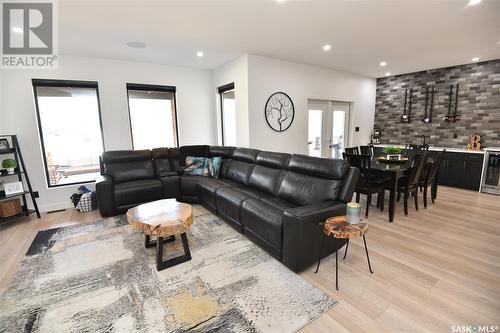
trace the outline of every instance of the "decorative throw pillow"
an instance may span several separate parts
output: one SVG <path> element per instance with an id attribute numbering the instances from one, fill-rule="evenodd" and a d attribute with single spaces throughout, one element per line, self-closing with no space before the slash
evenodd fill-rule
<path id="1" fill-rule="evenodd" d="M 187 175 L 196 175 L 207 176 L 209 175 L 209 171 L 207 167 L 206 166 L 206 162 L 207 158 L 203 157 L 199 157 L 187 156 L 186 159 L 186 167 L 184 170 L 184 174 Z"/>
<path id="2" fill-rule="evenodd" d="M 209 172 L 209 176 L 216 178 L 220 177 L 219 176 L 219 172 L 222 160 L 221 157 L 212 157 L 211 159 L 207 159 L 207 167 Z"/>

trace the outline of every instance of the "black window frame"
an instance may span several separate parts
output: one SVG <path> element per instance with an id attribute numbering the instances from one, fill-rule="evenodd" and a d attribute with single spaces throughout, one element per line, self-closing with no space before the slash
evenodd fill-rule
<path id="1" fill-rule="evenodd" d="M 221 145 L 225 147 L 224 132 L 224 121 L 223 98 L 223 94 L 228 91 L 235 90 L 235 86 L 233 81 L 230 83 L 226 84 L 217 88 L 218 94 L 219 94 L 220 108 L 220 112 L 221 132 Z"/>
<path id="2" fill-rule="evenodd" d="M 175 147 L 179 147 L 179 129 L 178 118 L 177 105 L 176 86 L 168 86 L 147 84 L 131 83 L 126 83 L 127 102 L 129 123 L 130 135 L 132 147 L 132 150 L 135 150 L 134 143 L 132 125 L 130 111 L 130 103 L 129 90 L 149 91 L 162 92 L 169 92 L 173 94 L 173 99 L 174 115 L 175 119 L 174 123 L 175 127 Z"/>
<path id="3" fill-rule="evenodd" d="M 37 87 L 53 87 L 76 88 L 94 88 L 96 92 L 98 110 L 99 122 L 103 152 L 105 151 L 104 132 L 103 133 L 101 106 L 98 83 L 97 81 L 70 80 L 52 79 L 38 79 L 32 78 L 32 83 L 36 115 L 41 148 L 44 165 L 44 171 L 48 188 L 54 188 L 82 184 L 95 183 L 96 180 L 93 180 L 51 185 L 50 182 L 50 176 L 48 170 L 48 166 L 44 141 L 38 99 Z"/>

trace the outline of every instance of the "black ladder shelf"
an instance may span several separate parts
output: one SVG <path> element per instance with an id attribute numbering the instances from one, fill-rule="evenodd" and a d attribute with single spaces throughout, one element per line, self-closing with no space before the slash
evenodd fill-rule
<path id="1" fill-rule="evenodd" d="M 28 216 L 35 213 L 39 219 L 40 218 L 40 214 L 33 189 L 27 172 L 25 166 L 18 140 L 16 135 L 0 135 L 0 139 L 8 138 L 13 146 L 7 150 L 0 150 L 0 155 L 13 155 L 17 165 L 13 174 L 8 174 L 6 170 L 0 170 L 0 179 L 7 177 L 17 176 L 18 181 L 23 182 L 23 189 L 26 183 L 28 189 L 22 192 L 8 195 L 5 195 L 5 191 L 0 191 L 0 201 L 11 199 L 17 197 L 22 197 L 22 211 L 20 214 L 4 218 L 0 216 L 0 223 Z M 30 196 L 32 203 L 33 209 L 28 209 L 28 195 Z"/>

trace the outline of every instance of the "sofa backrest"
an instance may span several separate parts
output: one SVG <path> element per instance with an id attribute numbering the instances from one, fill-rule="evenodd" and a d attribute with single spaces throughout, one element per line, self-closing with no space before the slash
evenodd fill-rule
<path id="1" fill-rule="evenodd" d="M 237 149 L 235 147 L 217 146 L 209 146 L 208 158 L 209 157 L 221 157 L 227 159 L 232 157 L 235 149 Z"/>
<path id="2" fill-rule="evenodd" d="M 180 156 L 179 158 L 180 166 L 185 166 L 186 157 L 188 156 L 201 157 L 208 157 L 209 151 L 209 146 L 207 145 L 188 145 L 186 146 L 182 146 L 178 149 L 180 149 Z"/>
<path id="3" fill-rule="evenodd" d="M 233 153 L 232 160 L 223 175 L 224 177 L 238 182 L 247 185 L 251 174 L 255 166 L 257 156 L 260 151 L 255 149 L 243 148 L 236 148 Z"/>
<path id="4" fill-rule="evenodd" d="M 215 157 L 221 157 L 222 159 L 219 171 L 219 177 L 225 177 L 232 158 L 235 147 L 217 146 L 209 146 L 209 156 L 210 158 Z"/>
<path id="5" fill-rule="evenodd" d="M 330 200 L 336 200 L 341 187 L 349 168 L 349 164 L 346 160 L 334 159 L 316 158 L 303 155 L 293 155 L 290 160 L 288 166 L 288 170 L 284 176 L 278 191 L 278 196 L 300 206 Z"/>
<path id="6" fill-rule="evenodd" d="M 156 148 L 151 150 L 155 172 L 156 176 L 161 177 L 169 175 L 173 172 L 178 172 L 172 165 L 170 153 L 170 149 L 166 148 Z"/>
<path id="7" fill-rule="evenodd" d="M 271 194 L 276 195 L 280 186 L 282 180 L 286 172 L 286 169 L 291 156 L 290 154 L 269 152 L 262 151 L 258 153 L 256 160 L 256 164 L 250 176 L 248 185 L 252 187 Z"/>
<path id="8" fill-rule="evenodd" d="M 179 173 L 183 174 L 182 173 L 185 167 L 185 156 L 183 159 L 181 153 L 180 148 L 169 148 L 170 160 L 172 168 Z M 181 164 L 181 160 L 184 160 L 183 164 Z"/>
<path id="9" fill-rule="evenodd" d="M 117 151 L 107 151 L 102 154 L 102 173 L 111 176 L 116 183 L 127 181 L 154 178 L 155 176 L 151 152 L 150 150 L 119 150 Z"/>

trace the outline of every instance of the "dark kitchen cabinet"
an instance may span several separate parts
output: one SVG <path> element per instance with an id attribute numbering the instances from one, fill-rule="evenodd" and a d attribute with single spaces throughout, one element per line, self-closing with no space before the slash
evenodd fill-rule
<path id="1" fill-rule="evenodd" d="M 441 185 L 461 188 L 473 190 L 479 190 L 484 155 L 480 154 L 466 153 L 444 152 L 442 159 L 438 179 L 438 183 Z"/>

